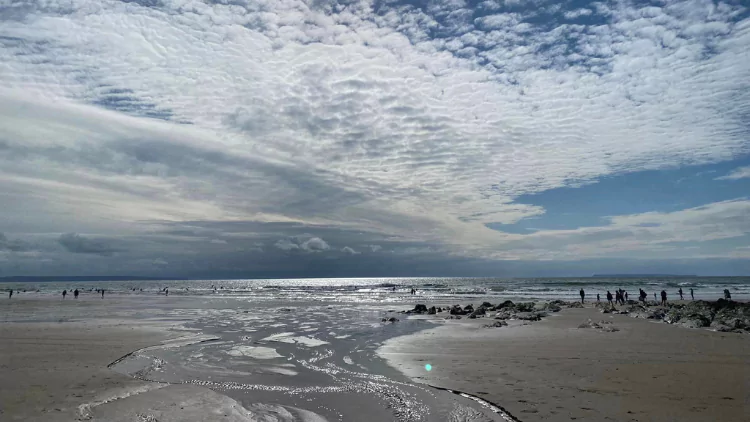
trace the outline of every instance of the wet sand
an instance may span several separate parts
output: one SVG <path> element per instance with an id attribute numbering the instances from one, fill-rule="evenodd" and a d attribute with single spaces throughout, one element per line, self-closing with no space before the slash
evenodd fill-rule
<path id="1" fill-rule="evenodd" d="M 0 421 L 76 421 L 81 415 L 79 409 L 82 404 L 95 402 L 149 387 L 147 383 L 113 372 L 106 367 L 109 363 L 134 350 L 157 343 L 169 337 L 167 333 L 154 328 L 138 327 L 131 324 L 121 325 L 114 323 L 101 324 L 94 321 L 60 323 L 0 323 Z"/>
<path id="2" fill-rule="evenodd" d="M 279 303 L 251 303 L 245 300 L 148 297 L 114 297 L 108 301 L 96 299 L 74 301 L 25 299 L 0 303 L 2 345 L 0 349 L 0 421 L 140 421 L 149 422 L 225 420 L 238 422 L 269 421 L 299 422 L 358 421 L 440 422 L 444 421 L 485 422 L 508 420 L 499 412 L 484 403 L 414 383 L 375 355 L 376 348 L 389 338 L 409 334 L 429 326 L 423 321 L 383 322 L 384 308 L 359 304 Z"/>
<path id="3" fill-rule="evenodd" d="M 379 351 L 391 364 L 418 382 L 471 393 L 502 406 L 520 421 L 747 421 L 750 416 L 750 335 L 714 332 L 703 329 L 687 329 L 621 315 L 605 315 L 592 308 L 565 310 L 541 321 L 523 325 L 517 324 L 501 328 L 482 328 L 493 319 L 441 321 L 441 326 L 409 336 L 389 340 Z M 589 319 L 609 322 L 620 331 L 612 332 L 578 326 Z M 433 365 L 430 373 L 423 368 L 426 363 Z"/>

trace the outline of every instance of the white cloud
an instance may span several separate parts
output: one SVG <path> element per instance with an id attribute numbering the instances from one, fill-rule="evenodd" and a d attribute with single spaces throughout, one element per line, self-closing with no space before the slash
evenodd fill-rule
<path id="1" fill-rule="evenodd" d="M 743 166 L 745 167 L 740 167 L 734 170 L 727 175 L 716 178 L 716 180 L 736 180 L 746 178 L 750 178 L 750 166 Z"/>
<path id="2" fill-rule="evenodd" d="M 297 244 L 288 239 L 282 239 L 278 241 L 277 241 L 274 246 L 279 249 L 287 251 L 295 250 L 299 250 L 301 248 Z"/>
<path id="3" fill-rule="evenodd" d="M 353 255 L 357 255 L 361 253 L 359 252 L 358 252 L 352 248 L 347 246 L 341 249 L 341 251 L 346 254 Z"/>
<path id="4" fill-rule="evenodd" d="M 582 8 L 576 10 L 568 11 L 564 13 L 564 17 L 567 19 L 575 19 L 584 16 L 588 16 L 592 14 L 594 12 L 590 9 Z"/>
<path id="5" fill-rule="evenodd" d="M 323 240 L 317 237 L 312 238 L 307 240 L 300 245 L 300 248 L 307 251 L 314 252 L 329 250 L 330 246 Z"/>
<path id="6" fill-rule="evenodd" d="M 322 239 L 318 237 L 302 236 L 297 236 L 287 239 L 281 239 L 274 244 L 276 248 L 287 251 L 294 251 L 298 250 L 308 252 L 322 252 L 330 249 L 330 245 Z"/>
<path id="7" fill-rule="evenodd" d="M 713 203 L 702 206 L 669 213 L 650 212 L 639 214 L 614 216 L 608 218 L 609 224 L 604 226 L 578 228 L 573 230 L 545 230 L 522 236 L 518 236 L 504 244 L 501 252 L 495 252 L 496 257 L 521 259 L 533 256 L 542 259 L 555 259 L 576 260 L 582 257 L 596 257 L 617 256 L 647 258 L 663 258 L 674 251 L 681 258 L 686 251 L 682 245 L 688 242 L 699 242 L 716 241 L 741 237 L 750 234 L 750 200 L 740 199 Z M 729 250 L 735 249 L 730 246 L 722 249 Z"/>
<path id="8" fill-rule="evenodd" d="M 394 240 L 426 242 L 457 253 L 484 256 L 519 237 L 485 228 L 487 222 L 511 223 L 546 212 L 540 207 L 515 202 L 518 196 L 592 181 L 610 174 L 726 160 L 748 151 L 746 117 L 740 112 L 750 106 L 750 71 L 745 54 L 750 41 L 750 20 L 739 20 L 742 6 L 694 1 L 665 2 L 663 7 L 637 7 L 627 1 L 560 13 L 567 18 L 592 15 L 608 24 L 582 25 L 575 21 L 549 26 L 538 23 L 536 7 L 523 11 L 521 2 L 484 2 L 482 7 L 495 14 L 474 20 L 465 2 L 434 2 L 424 9 L 408 6 L 374 12 L 370 1 L 349 2 L 346 6 L 295 1 L 260 2 L 239 0 L 226 3 L 164 0 L 149 8 L 136 2 L 28 1 L 0 12 L 0 78 L 9 89 L 0 90 L 0 193 L 12 204 L 0 210 L 0 230 L 20 232 L 140 233 L 145 221 L 233 221 L 292 222 L 360 230 L 391 236 Z M 526 256 L 564 254 L 576 245 L 558 244 L 557 252 L 535 241 L 561 235 L 541 232 L 530 235 Z M 322 239 L 297 242 L 283 238 L 274 245 L 283 250 L 321 251 L 331 248 Z M 623 219 L 613 218 L 610 231 L 582 230 L 570 238 L 587 244 L 592 237 L 619 236 Z M 706 231 L 705 239 L 728 231 Z M 502 250 L 498 256 L 521 257 Z"/>

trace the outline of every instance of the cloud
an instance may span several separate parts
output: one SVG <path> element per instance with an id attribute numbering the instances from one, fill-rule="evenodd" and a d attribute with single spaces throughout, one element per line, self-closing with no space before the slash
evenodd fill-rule
<path id="1" fill-rule="evenodd" d="M 59 244 L 63 246 L 68 252 L 82 254 L 92 254 L 106 256 L 110 256 L 118 251 L 118 250 L 103 240 L 91 239 L 76 233 L 67 233 L 61 235 L 58 240 Z"/>
<path id="2" fill-rule="evenodd" d="M 746 178 L 750 178 L 750 166 L 743 166 L 745 167 L 740 167 L 734 170 L 727 175 L 716 178 L 716 180 L 737 180 Z"/>
<path id="3" fill-rule="evenodd" d="M 314 237 L 307 240 L 300 245 L 301 249 L 311 252 L 315 252 L 329 250 L 330 246 L 323 240 L 317 237 Z"/>
<path id="4" fill-rule="evenodd" d="M 283 239 L 279 240 L 275 243 L 275 247 L 282 250 L 287 251 L 320 252 L 330 250 L 330 245 L 322 239 L 318 237 L 312 237 L 308 235 L 300 235 L 302 236 L 297 236 L 287 239 Z"/>
<path id="5" fill-rule="evenodd" d="M 361 253 L 359 252 L 358 252 L 351 248 L 351 247 L 346 246 L 340 250 L 346 254 L 353 255 L 357 255 Z"/>
<path id="6" fill-rule="evenodd" d="M 747 9 L 739 3 L 661 2 L 655 6 L 629 2 L 599 3 L 583 10 L 551 2 L 487 1 L 475 6 L 463 1 L 404 2 L 307 2 L 203 1 L 99 2 L 95 10 L 84 0 L 62 2 L 28 1 L 0 9 L 0 76 L 7 87 L 0 90 L 0 230 L 26 235 L 75 231 L 98 238 L 129 237 L 135 242 L 160 242 L 152 232 L 154 222 L 243 222 L 286 225 L 276 233 L 262 235 L 270 253 L 323 251 L 346 244 L 362 252 L 372 242 L 417 253 L 441 253 L 477 259 L 511 259 L 589 256 L 654 246 L 631 237 L 654 235 L 659 227 L 622 228 L 614 218 L 610 228 L 570 233 L 569 243 L 541 241 L 569 236 L 542 232 L 524 238 L 486 228 L 487 223 L 509 224 L 547 212 L 541 207 L 519 202 L 518 198 L 553 189 L 578 186 L 615 174 L 729 160 L 748 153 L 747 112 L 750 102 L 750 70 L 745 60 L 750 31 Z M 313 228 L 330 228 L 316 240 L 288 238 Z M 178 262 L 179 248 L 165 241 L 158 246 L 169 251 L 168 263 Z M 210 254 L 211 244 L 189 249 L 196 257 Z M 206 245 L 209 236 L 174 236 Z M 705 216 L 706 238 L 714 237 Z M 244 253 L 259 249 L 247 242 Z M 592 244 L 607 245 L 600 252 Z"/>
<path id="7" fill-rule="evenodd" d="M 546 230 L 523 236 L 519 236 L 503 245 L 504 252 L 500 252 L 495 255 L 518 259 L 534 256 L 540 259 L 578 259 L 582 256 L 590 257 L 623 256 L 651 259 L 676 254 L 681 257 L 689 250 L 683 248 L 690 242 L 709 242 L 743 237 L 750 234 L 750 221 L 747 217 L 750 213 L 750 200 L 742 199 L 712 203 L 698 207 L 668 213 L 654 212 L 608 217 L 609 225 L 568 230 Z"/>
<path id="8" fill-rule="evenodd" d="M 22 241 L 18 239 L 9 239 L 4 233 L 0 232 L 0 251 L 21 252 L 29 251 L 32 248 L 27 243 Z"/>
<path id="9" fill-rule="evenodd" d="M 282 239 L 278 241 L 273 245 L 277 248 L 285 251 L 298 250 L 300 249 L 299 245 L 295 243 L 288 239 Z"/>

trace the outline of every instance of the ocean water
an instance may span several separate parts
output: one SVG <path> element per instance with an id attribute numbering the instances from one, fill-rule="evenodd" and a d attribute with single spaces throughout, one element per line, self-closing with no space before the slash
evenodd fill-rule
<path id="1" fill-rule="evenodd" d="M 503 300 L 527 300 L 578 299 L 580 289 L 584 289 L 588 297 L 594 299 L 597 293 L 604 296 L 608 290 L 612 291 L 621 288 L 636 296 L 639 288 L 643 288 L 650 296 L 665 289 L 670 300 L 678 298 L 677 293 L 680 287 L 688 299 L 690 288 L 694 289 L 696 299 L 713 300 L 723 297 L 723 290 L 728 289 L 732 294 L 733 299 L 746 300 L 750 298 L 750 277 L 625 277 L 619 278 L 543 278 L 513 279 L 491 278 L 332 278 L 310 279 L 250 279 L 228 280 L 179 280 L 55 282 L 18 282 L 0 283 L 0 290 L 14 289 L 19 294 L 58 295 L 64 290 L 72 291 L 77 288 L 84 294 L 93 294 L 98 289 L 105 289 L 107 294 L 162 294 L 167 287 L 171 295 L 191 296 L 212 295 L 264 300 L 375 303 L 403 303 L 417 300 L 441 303 L 456 303 L 486 298 L 490 301 Z M 416 295 L 411 294 L 411 288 L 416 289 Z"/>

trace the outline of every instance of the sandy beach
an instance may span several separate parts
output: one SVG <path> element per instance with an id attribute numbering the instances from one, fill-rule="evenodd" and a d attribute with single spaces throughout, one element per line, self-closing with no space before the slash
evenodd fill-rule
<path id="1" fill-rule="evenodd" d="M 482 328 L 490 319 L 441 321 L 441 326 L 404 338 L 391 339 L 379 352 L 392 364 L 419 382 L 470 393 L 501 405 L 520 421 L 746 421 L 750 412 L 750 335 L 715 332 L 703 329 L 688 329 L 626 316 L 601 314 L 596 308 L 566 309 L 541 321 L 498 328 Z M 593 328 L 577 328 L 587 320 L 608 321 L 620 331 L 608 332 Z M 425 371 L 424 365 L 430 363 L 432 371 Z"/>
<path id="2" fill-rule="evenodd" d="M 110 371 L 107 365 L 126 354 L 169 338 L 169 334 L 133 325 L 98 324 L 93 321 L 72 323 L 3 323 L 0 328 L 0 419 L 10 421 L 71 421 L 79 419 L 82 405 L 120 396 L 149 387 L 148 383 Z"/>
<path id="3" fill-rule="evenodd" d="M 76 301 L 24 299 L 0 302 L 0 418 L 4 421 L 198 421 L 220 419 L 227 421 L 281 420 L 286 421 L 510 421 L 745 421 L 749 410 L 750 335 L 684 328 L 621 315 L 603 314 L 594 308 L 566 309 L 535 322 L 509 321 L 508 327 L 486 328 L 493 318 L 445 320 L 446 314 L 408 316 L 375 307 L 301 304 L 290 308 L 225 299 L 114 296 L 103 301 L 89 297 Z M 492 406 L 433 388 L 439 387 L 469 394 L 505 409 L 511 417 L 492 411 Z M 578 328 L 590 319 L 602 328 Z M 381 321 L 392 314 L 400 321 Z"/>

